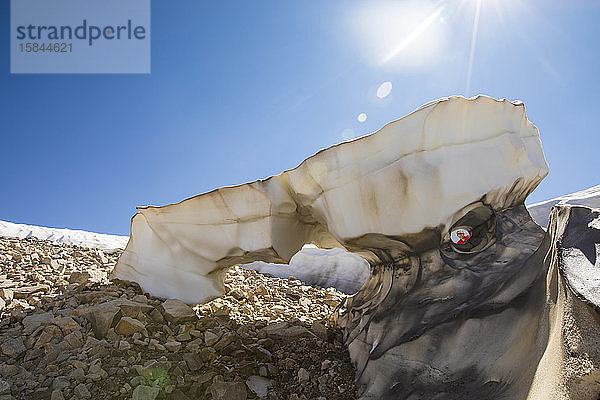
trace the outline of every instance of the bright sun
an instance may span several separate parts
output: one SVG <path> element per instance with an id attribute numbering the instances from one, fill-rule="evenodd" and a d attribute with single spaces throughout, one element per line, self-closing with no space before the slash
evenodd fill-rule
<path id="1" fill-rule="evenodd" d="M 463 26 L 470 27 L 471 38 L 462 37 L 461 42 L 469 45 L 466 76 L 465 95 L 470 95 L 471 79 L 476 50 L 483 0 L 459 0 L 419 1 L 412 1 L 377 3 L 372 2 L 358 6 L 351 19 L 352 29 L 355 33 L 357 46 L 371 65 L 405 68 L 420 68 L 436 64 L 448 49 L 446 39 L 452 29 Z M 498 0 L 490 0 L 496 7 L 498 14 L 502 18 Z"/>
<path id="2" fill-rule="evenodd" d="M 427 2 L 413 2 L 405 2 L 377 4 L 368 3 L 358 8 L 352 20 L 353 28 L 357 36 L 357 44 L 360 50 L 370 63 L 377 65 L 389 64 L 394 66 L 419 67 L 434 62 L 437 57 L 438 52 L 442 50 L 444 40 L 443 23 L 440 23 L 441 14 L 445 6 L 441 4 L 433 5 Z"/>

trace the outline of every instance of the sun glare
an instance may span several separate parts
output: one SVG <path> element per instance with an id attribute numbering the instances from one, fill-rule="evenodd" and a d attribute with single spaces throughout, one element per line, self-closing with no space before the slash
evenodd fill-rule
<path id="1" fill-rule="evenodd" d="M 383 64 L 387 62 L 400 53 L 404 49 L 408 46 L 417 38 L 435 21 L 445 7 L 441 6 L 411 32 L 391 51 L 382 59 L 381 64 Z"/>
<path id="2" fill-rule="evenodd" d="M 360 50 L 371 64 L 418 68 L 435 62 L 443 48 L 444 36 L 444 25 L 441 19 L 445 5 L 438 3 L 410 1 L 406 2 L 377 4 L 369 3 L 363 5 L 356 10 L 351 22 L 354 33 L 357 37 L 357 44 Z"/>
<path id="3" fill-rule="evenodd" d="M 474 59 L 478 33 L 482 2 L 482 0 L 476 0 L 476 9 L 473 26 L 469 59 L 468 66 L 467 77 L 467 81 L 465 91 L 465 97 L 470 95 L 472 72 Z"/>

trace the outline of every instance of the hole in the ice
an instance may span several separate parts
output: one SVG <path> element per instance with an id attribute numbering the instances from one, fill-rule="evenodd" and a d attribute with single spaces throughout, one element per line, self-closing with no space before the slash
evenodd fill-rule
<path id="1" fill-rule="evenodd" d="M 282 264 L 268 263 L 259 261 L 244 265 L 242 268 L 284 279 L 295 278 L 307 285 L 322 288 L 332 287 L 345 294 L 353 294 L 358 291 L 370 276 L 370 265 L 366 260 L 359 256 L 339 248 L 325 249 L 320 248 L 313 244 L 307 243 L 291 258 L 289 264 Z"/>
<path id="2" fill-rule="evenodd" d="M 471 254 L 483 251 L 495 242 L 496 236 L 496 219 L 493 210 L 488 206 L 483 205 L 471 210 L 451 226 L 444 242 L 441 247 L 441 251 L 448 257 L 453 258 L 451 252 L 461 254 Z"/>

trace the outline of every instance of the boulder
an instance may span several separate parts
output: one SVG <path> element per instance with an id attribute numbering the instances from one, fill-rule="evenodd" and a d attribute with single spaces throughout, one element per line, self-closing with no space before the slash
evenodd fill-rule
<path id="1" fill-rule="evenodd" d="M 177 299 L 166 299 L 161 305 L 162 310 L 164 318 L 169 322 L 174 324 L 178 324 L 184 322 L 191 321 L 195 321 L 197 318 L 195 311 L 190 307 L 182 301 Z"/>
<path id="2" fill-rule="evenodd" d="M 134 319 L 130 317 L 122 317 L 118 322 L 115 327 L 115 332 L 120 335 L 129 336 L 136 332 L 144 333 L 144 336 L 147 336 L 145 325 L 141 321 Z"/>
<path id="3" fill-rule="evenodd" d="M 108 302 L 92 306 L 83 306 L 71 311 L 71 315 L 85 317 L 92 325 L 96 338 L 101 339 L 105 337 L 109 329 L 114 326 L 122 314 L 121 309 L 115 304 L 111 302 Z"/>
<path id="4" fill-rule="evenodd" d="M 69 283 L 73 283 L 84 284 L 89 282 L 92 283 L 96 283 L 101 282 L 106 279 L 107 276 L 105 272 L 103 271 L 92 269 L 82 272 L 76 271 L 71 273 L 68 280 Z"/>
<path id="5" fill-rule="evenodd" d="M 43 325 L 47 325 L 54 322 L 54 315 L 50 312 L 45 312 L 47 313 L 35 314 L 31 315 L 24 318 L 22 322 L 24 327 L 23 333 L 30 334 L 34 331 L 39 327 Z"/>
<path id="6" fill-rule="evenodd" d="M 13 358 L 17 358 L 27 350 L 24 344 L 22 339 L 20 338 L 14 338 L 5 340 L 1 345 L 0 348 L 3 354 L 9 357 Z"/>

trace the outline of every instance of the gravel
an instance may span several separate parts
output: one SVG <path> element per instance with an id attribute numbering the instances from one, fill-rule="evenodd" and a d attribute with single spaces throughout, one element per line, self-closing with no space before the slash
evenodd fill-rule
<path id="1" fill-rule="evenodd" d="M 119 253 L 30 239 L 0 238 L 0 400 L 21 399 L 226 399 L 315 400 L 356 399 L 355 374 L 340 332 L 329 317 L 346 295 L 335 290 L 311 287 L 293 279 L 279 279 L 234 267 L 225 276 L 226 294 L 205 304 L 189 306 L 175 299 L 160 299 L 145 293 L 135 284 L 111 280 L 107 277 L 118 259 Z"/>

